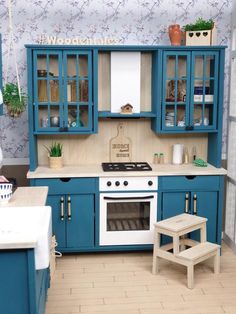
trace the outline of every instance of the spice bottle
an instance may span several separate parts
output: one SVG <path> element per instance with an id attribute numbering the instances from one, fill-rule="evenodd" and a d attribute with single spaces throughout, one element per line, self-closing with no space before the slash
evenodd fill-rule
<path id="1" fill-rule="evenodd" d="M 158 164 L 158 154 L 156 153 L 154 154 L 154 158 L 153 162 L 154 164 Z"/>
<path id="2" fill-rule="evenodd" d="M 159 158 L 159 162 L 160 164 L 164 164 L 164 154 L 162 153 L 160 153 Z"/>

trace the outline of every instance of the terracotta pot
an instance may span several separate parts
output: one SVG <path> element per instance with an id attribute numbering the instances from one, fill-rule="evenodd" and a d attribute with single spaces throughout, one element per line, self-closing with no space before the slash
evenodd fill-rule
<path id="1" fill-rule="evenodd" d="M 169 33 L 170 41 L 171 41 L 171 45 L 177 46 L 181 45 L 182 32 L 180 28 L 180 25 L 176 24 L 172 24 L 174 25 L 170 25 L 168 29 Z"/>
<path id="2" fill-rule="evenodd" d="M 63 164 L 63 159 L 62 155 L 61 157 L 50 157 L 49 155 L 49 167 L 55 169 L 57 169 L 62 168 Z"/>

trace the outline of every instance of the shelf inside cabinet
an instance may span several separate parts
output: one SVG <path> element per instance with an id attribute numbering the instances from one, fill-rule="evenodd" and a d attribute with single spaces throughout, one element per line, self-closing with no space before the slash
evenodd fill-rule
<path id="1" fill-rule="evenodd" d="M 109 112 L 111 111 L 99 111 L 98 116 L 100 118 L 133 118 L 155 118 L 156 116 L 156 114 L 151 112 L 144 112 L 128 114 L 114 113 Z"/>

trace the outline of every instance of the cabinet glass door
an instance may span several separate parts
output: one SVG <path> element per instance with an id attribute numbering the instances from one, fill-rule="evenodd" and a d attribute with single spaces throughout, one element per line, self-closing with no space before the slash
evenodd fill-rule
<path id="1" fill-rule="evenodd" d="M 60 127 L 62 127 L 63 123 L 62 80 L 62 56 L 61 52 L 51 51 L 36 51 L 34 54 L 34 90 L 33 99 L 34 103 L 35 125 L 35 131 L 58 131 Z"/>
<path id="2" fill-rule="evenodd" d="M 189 101 L 190 81 L 189 81 L 190 65 L 190 54 L 187 52 L 164 52 L 163 73 L 163 104 L 162 121 L 162 125 L 164 130 L 179 130 L 184 129 L 189 123 L 189 109 L 188 105 Z"/>
<path id="3" fill-rule="evenodd" d="M 64 77 L 64 88 L 65 100 L 64 113 L 68 128 L 71 132 L 75 131 L 90 130 L 92 126 L 92 75 L 91 52 L 85 52 L 77 51 L 75 52 L 65 52 L 64 57 L 64 68 L 65 72 Z"/>
<path id="4" fill-rule="evenodd" d="M 192 70 L 191 89 L 190 124 L 194 126 L 194 129 L 216 129 L 216 118 L 217 96 L 218 72 L 218 52 L 207 52 L 203 53 L 199 52 L 192 52 Z"/>

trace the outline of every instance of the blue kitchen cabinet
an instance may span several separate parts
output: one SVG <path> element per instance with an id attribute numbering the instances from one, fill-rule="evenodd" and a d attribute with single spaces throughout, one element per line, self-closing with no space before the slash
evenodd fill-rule
<path id="1" fill-rule="evenodd" d="M 52 214 L 53 232 L 56 236 L 58 244 L 58 250 L 63 251 L 72 250 L 80 250 L 94 247 L 94 195 L 77 194 L 79 195 L 48 195 L 47 205 L 52 206 Z"/>
<path id="2" fill-rule="evenodd" d="M 186 213 L 196 215 L 207 218 L 207 237 L 208 241 L 220 244 L 221 242 L 221 226 L 223 199 L 223 177 L 219 176 L 177 176 L 175 177 L 162 177 L 159 181 L 159 187 L 161 191 L 161 219 L 166 219 L 179 214 Z M 199 234 L 197 231 L 191 234 L 191 238 L 195 239 L 199 239 Z"/>
<path id="3" fill-rule="evenodd" d="M 58 250 L 63 252 L 88 251 L 93 249 L 95 245 L 95 208 L 96 204 L 95 204 L 97 189 L 97 180 L 94 178 L 57 178 L 53 179 L 39 179 L 31 180 L 31 185 L 36 186 L 48 186 L 49 188 L 47 204 L 52 207 L 52 229 L 58 243 Z"/>
<path id="4" fill-rule="evenodd" d="M 217 222 L 218 206 L 217 202 L 218 196 L 218 192 L 214 191 L 200 192 L 201 191 L 193 192 L 195 191 L 189 192 L 164 192 L 162 200 L 162 219 L 166 219 L 179 214 L 185 213 L 202 216 L 208 219 L 207 224 L 207 237 L 208 241 L 217 243 Z M 198 234 L 195 234 L 191 237 L 198 238 Z"/>
<path id="5" fill-rule="evenodd" d="M 7 250 L 0 250 L 0 278 L 1 276 L 0 285 L 0 313 L 7 314 L 45 314 L 45 308 L 47 292 L 49 285 L 49 269 L 36 270 L 35 266 L 34 249 L 9 249 Z"/>
<path id="6" fill-rule="evenodd" d="M 164 49 L 162 57 L 162 80 L 161 103 L 153 129 L 160 133 L 184 133 L 191 132 L 195 133 L 204 132 L 221 132 L 221 118 L 223 98 L 224 55 L 224 47 L 220 47 L 201 49 L 198 47 L 187 47 L 184 49 L 175 49 L 177 50 Z"/>
<path id="7" fill-rule="evenodd" d="M 93 99 L 93 64 L 93 57 L 91 49 L 71 49 L 67 48 L 63 49 L 46 48 L 38 47 L 38 49 L 28 49 L 28 81 L 29 107 L 29 121 L 33 122 L 32 130 L 33 134 L 66 134 L 70 133 L 83 134 L 90 134 L 96 131 L 96 110 Z"/>

